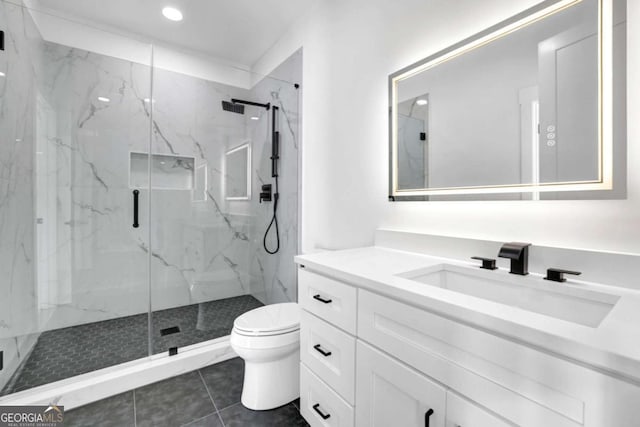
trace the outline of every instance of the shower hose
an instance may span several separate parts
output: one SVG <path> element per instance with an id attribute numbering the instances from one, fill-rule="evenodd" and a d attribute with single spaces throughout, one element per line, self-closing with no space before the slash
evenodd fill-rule
<path id="1" fill-rule="evenodd" d="M 263 240 L 263 246 L 265 250 L 268 254 L 275 254 L 279 251 L 280 245 L 279 229 L 278 225 L 277 214 L 277 209 L 279 198 L 278 181 L 278 177 L 276 174 L 275 179 L 275 186 L 273 216 L 270 223 L 265 232 Z M 270 231 L 273 226 L 275 229 L 277 246 L 274 250 L 270 250 L 267 246 L 267 238 Z"/>

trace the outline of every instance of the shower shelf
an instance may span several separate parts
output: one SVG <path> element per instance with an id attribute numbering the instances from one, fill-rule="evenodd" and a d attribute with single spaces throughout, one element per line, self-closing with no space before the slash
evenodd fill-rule
<path id="1" fill-rule="evenodd" d="M 177 190 L 192 190 L 194 187 L 195 158 L 170 154 L 152 154 L 150 161 L 152 189 Z M 131 188 L 149 188 L 149 153 L 130 152 L 130 166 L 129 183 Z"/>

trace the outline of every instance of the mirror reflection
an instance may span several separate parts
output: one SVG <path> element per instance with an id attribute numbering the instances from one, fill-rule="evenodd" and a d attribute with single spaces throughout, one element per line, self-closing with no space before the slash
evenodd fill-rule
<path id="1" fill-rule="evenodd" d="M 250 145 L 247 143 L 228 151 L 225 157 L 225 194 L 227 200 L 250 200 L 250 158 Z"/>
<path id="2" fill-rule="evenodd" d="M 582 0 L 561 8 L 531 10 L 532 15 L 538 14 L 533 22 L 522 24 L 523 15 L 502 24 L 515 26 L 516 30 L 496 37 L 494 28 L 478 36 L 488 38 L 489 42 L 470 41 L 471 46 L 455 46 L 391 76 L 392 122 L 391 144 L 392 162 L 391 195 L 416 194 L 421 190 L 439 190 L 487 187 L 514 187 L 603 182 L 603 143 L 601 135 L 601 43 L 599 0 Z"/>

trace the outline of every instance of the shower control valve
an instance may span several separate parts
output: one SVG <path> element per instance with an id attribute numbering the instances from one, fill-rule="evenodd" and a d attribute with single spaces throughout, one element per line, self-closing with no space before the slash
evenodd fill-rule
<path id="1" fill-rule="evenodd" d="M 268 202 L 272 201 L 272 185 L 270 184 L 266 184 L 262 185 L 262 190 L 260 194 L 259 202 L 262 203 L 263 201 L 267 201 Z"/>

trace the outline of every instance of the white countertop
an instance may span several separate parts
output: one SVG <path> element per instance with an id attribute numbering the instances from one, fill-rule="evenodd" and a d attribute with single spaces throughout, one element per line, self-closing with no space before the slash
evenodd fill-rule
<path id="1" fill-rule="evenodd" d="M 406 272 L 435 266 L 442 263 L 478 267 L 477 263 L 468 262 L 379 247 L 367 247 L 355 249 L 319 253 L 296 256 L 295 261 L 312 271 L 327 275 L 349 284 L 381 294 L 428 310 L 460 322 L 591 367 L 636 383 L 640 383 L 640 291 L 579 281 L 568 277 L 566 283 L 558 283 L 557 286 L 566 286 L 604 293 L 620 297 L 614 307 L 597 327 L 590 327 L 456 292 L 397 276 Z M 542 276 L 533 273 L 525 277 L 509 274 L 507 270 L 499 269 L 490 273 L 509 277 L 512 281 L 523 280 L 542 280 Z"/>

